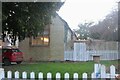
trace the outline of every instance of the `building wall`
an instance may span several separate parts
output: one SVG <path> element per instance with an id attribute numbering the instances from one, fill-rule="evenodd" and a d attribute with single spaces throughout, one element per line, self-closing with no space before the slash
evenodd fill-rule
<path id="1" fill-rule="evenodd" d="M 74 46 L 73 41 L 74 41 L 72 37 L 73 37 L 73 33 L 68 29 L 66 37 L 67 37 L 66 44 L 66 51 L 67 51 L 73 50 L 73 44 Z"/>
<path id="2" fill-rule="evenodd" d="M 64 37 L 65 35 L 64 39 L 65 47 L 65 51 L 70 51 L 74 49 L 73 45 L 74 47 L 74 40 L 78 40 L 77 39 L 75 35 L 69 27 L 68 25 L 65 25 L 64 29 L 65 27 L 64 31 L 65 29 L 65 33 Z M 66 22 L 66 24 L 67 24 L 67 23 Z"/>
<path id="3" fill-rule="evenodd" d="M 63 61 L 64 59 L 64 24 L 58 16 L 55 16 L 57 17 L 52 20 L 53 24 L 51 24 L 50 35 L 50 48 L 51 54 L 50 52 L 51 58 L 50 60 L 54 61 L 53 60 Z"/>
<path id="4" fill-rule="evenodd" d="M 37 47 L 39 46 L 34 47 L 30 47 L 29 42 L 30 39 L 28 38 L 27 37 L 24 41 L 20 42 L 19 47 L 22 52 L 24 52 L 24 60 L 27 61 L 52 61 L 56 60 L 63 61 L 64 59 L 64 23 L 59 19 L 60 18 L 56 16 L 56 18 L 52 18 L 52 24 L 50 24 L 50 45 L 47 47 L 39 47 L 41 46 Z"/>
<path id="5" fill-rule="evenodd" d="M 22 52 L 24 52 L 24 61 L 49 61 L 50 55 L 50 47 L 39 47 L 41 46 L 37 47 L 30 47 L 29 40 L 31 39 L 27 38 L 23 41 L 21 43 L 20 41 L 19 47 Z"/>

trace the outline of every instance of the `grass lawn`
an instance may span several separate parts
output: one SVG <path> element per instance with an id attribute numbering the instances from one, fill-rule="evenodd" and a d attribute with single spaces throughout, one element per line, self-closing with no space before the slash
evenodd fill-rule
<path id="1" fill-rule="evenodd" d="M 94 68 L 94 62 L 91 61 L 87 62 L 44 62 L 30 63 L 15 65 L 7 66 L 3 66 L 3 67 L 5 70 L 6 73 L 8 70 L 14 71 L 12 72 L 19 71 L 21 75 L 21 72 L 26 71 L 28 73 L 32 72 L 32 71 L 36 73 L 36 78 L 39 72 L 43 72 L 44 76 L 45 79 L 46 77 L 46 73 L 51 72 L 53 77 L 55 78 L 55 74 L 58 72 L 60 72 L 63 79 L 64 75 L 64 73 L 68 72 L 69 74 L 70 72 L 70 77 L 72 78 L 73 73 L 77 72 L 79 74 L 79 78 L 81 78 L 83 72 L 84 74 L 84 72 L 88 73 L 89 77 L 92 72 L 93 72 Z M 111 65 L 116 65 L 119 63 L 116 61 L 101 61 L 101 64 L 103 64 L 107 66 L 108 67 Z"/>

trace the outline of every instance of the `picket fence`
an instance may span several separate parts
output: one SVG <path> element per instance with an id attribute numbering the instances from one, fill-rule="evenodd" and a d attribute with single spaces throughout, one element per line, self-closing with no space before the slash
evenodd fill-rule
<path id="1" fill-rule="evenodd" d="M 94 64 L 94 71 L 95 72 L 91 73 L 91 77 L 88 77 L 88 74 L 87 73 L 83 73 L 82 76 L 82 80 L 87 80 L 89 78 L 94 79 L 101 78 L 103 79 L 108 78 L 113 80 L 114 78 L 115 80 L 115 76 L 119 75 L 117 73 L 116 75 L 115 66 L 111 65 L 110 68 L 110 73 L 106 73 L 106 69 L 104 65 L 98 64 Z M 17 71 L 13 73 L 11 72 L 13 71 L 7 71 L 7 75 L 5 75 L 5 72 L 3 68 L 0 68 L 0 80 L 3 79 L 7 78 L 10 79 L 19 79 L 20 77 L 20 73 L 21 72 Z M 29 75 L 30 75 L 30 79 L 44 80 L 43 75 L 43 73 L 41 72 L 38 73 L 38 78 L 35 77 L 35 72 L 31 72 Z M 61 74 L 62 73 L 57 72 L 56 74 L 56 78 L 53 79 L 57 80 L 61 80 L 62 79 Z M 22 78 L 20 79 L 28 79 L 28 74 L 27 72 L 22 72 Z M 74 73 L 73 75 L 73 79 L 71 80 L 78 80 L 80 78 L 78 73 Z M 52 77 L 52 73 L 48 72 L 46 77 L 47 79 L 48 80 L 52 80 L 53 78 Z M 69 80 L 70 78 L 70 74 L 66 72 L 64 75 L 64 80 Z M 14 77 L 11 75 L 14 74 Z"/>

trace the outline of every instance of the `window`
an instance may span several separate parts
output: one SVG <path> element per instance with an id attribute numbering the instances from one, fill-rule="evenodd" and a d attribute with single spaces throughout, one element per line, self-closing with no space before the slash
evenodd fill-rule
<path id="1" fill-rule="evenodd" d="M 50 29 L 48 25 L 44 28 L 44 30 L 40 35 L 35 38 L 32 37 L 30 43 L 31 41 L 30 45 L 31 43 L 31 46 L 49 46 L 50 38 L 49 37 L 50 33 Z"/>

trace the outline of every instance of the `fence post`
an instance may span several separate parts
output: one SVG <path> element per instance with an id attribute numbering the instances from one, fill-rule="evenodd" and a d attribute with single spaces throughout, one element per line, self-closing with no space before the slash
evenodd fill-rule
<path id="1" fill-rule="evenodd" d="M 111 80 L 115 80 L 115 67 L 116 66 L 112 65 L 110 67 L 110 76 Z"/>
<path id="2" fill-rule="evenodd" d="M 14 77 L 15 75 L 15 79 L 19 79 L 19 73 L 20 72 L 16 71 Z"/>
<path id="3" fill-rule="evenodd" d="M 8 71 L 7 73 L 7 77 L 8 79 L 12 79 L 12 71 Z"/>
<path id="4" fill-rule="evenodd" d="M 65 73 L 64 76 L 64 80 L 69 80 L 69 73 Z"/>
<path id="5" fill-rule="evenodd" d="M 5 78 L 5 76 L 4 69 L 2 68 L 0 68 L 0 80 L 3 80 L 1 79 Z"/>
<path id="6" fill-rule="evenodd" d="M 50 73 L 47 73 L 47 80 L 51 80 L 52 76 L 52 73 L 48 72 Z"/>
<path id="7" fill-rule="evenodd" d="M 23 79 L 27 79 L 27 72 L 22 72 L 22 77 Z"/>
<path id="8" fill-rule="evenodd" d="M 30 79 L 34 80 L 35 78 L 35 74 L 36 73 L 32 72 L 30 74 Z"/>
<path id="9" fill-rule="evenodd" d="M 96 80 L 96 76 L 94 72 L 91 74 L 91 76 L 92 80 Z"/>
<path id="10" fill-rule="evenodd" d="M 104 79 L 106 78 L 106 69 L 104 65 L 102 65 L 101 68 L 100 75 L 101 73 L 101 78 Z"/>
<path id="11" fill-rule="evenodd" d="M 94 64 L 94 68 L 95 78 L 100 78 L 100 76 L 101 64 Z"/>
<path id="12" fill-rule="evenodd" d="M 41 72 L 39 72 L 38 76 L 39 80 L 43 80 L 43 73 Z"/>
<path id="13" fill-rule="evenodd" d="M 74 73 L 73 76 L 73 80 L 78 80 L 78 73 Z"/>
<path id="14" fill-rule="evenodd" d="M 61 76 L 62 75 L 58 72 L 57 74 L 56 72 L 56 80 L 60 80 Z"/>
<path id="15" fill-rule="evenodd" d="M 82 76 L 83 80 L 87 80 L 87 73 L 83 73 Z"/>

